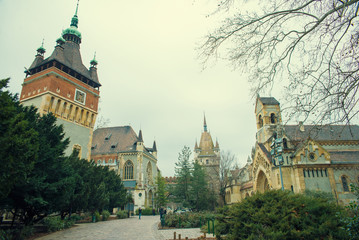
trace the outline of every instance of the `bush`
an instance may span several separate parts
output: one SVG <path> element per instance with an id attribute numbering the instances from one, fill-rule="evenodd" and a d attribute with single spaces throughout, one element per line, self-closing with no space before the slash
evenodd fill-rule
<path id="1" fill-rule="evenodd" d="M 205 217 L 210 215 L 208 213 L 192 212 L 185 212 L 187 213 L 178 214 L 170 213 L 165 215 L 165 226 L 171 227 L 182 228 L 197 228 L 203 225 L 206 225 L 208 219 Z M 214 216 L 213 214 L 209 216 Z"/>
<path id="2" fill-rule="evenodd" d="M 119 219 L 123 219 L 128 218 L 128 212 L 125 210 L 119 210 L 116 214 L 117 218 Z"/>
<path id="3" fill-rule="evenodd" d="M 216 229 L 217 232 L 221 231 L 222 234 L 227 233 L 226 239 L 230 240 L 235 239 L 349 239 L 343 227 L 345 225 L 339 220 L 342 214 L 342 209 L 326 199 L 322 198 L 309 197 L 302 194 L 294 194 L 288 191 L 275 190 L 277 191 L 268 191 L 263 194 L 259 193 L 247 198 L 241 202 L 233 205 L 222 213 L 222 217 L 217 217 L 218 223 Z"/>
<path id="4" fill-rule="evenodd" d="M 70 219 L 60 220 L 62 219 L 58 216 L 54 217 L 47 217 L 43 219 L 43 223 L 46 228 L 48 232 L 53 232 L 68 228 L 74 225 L 75 221 L 75 220 L 72 219 L 68 220 Z"/>
<path id="5" fill-rule="evenodd" d="M 101 217 L 100 213 L 97 211 L 96 210 L 94 214 L 95 218 L 95 222 L 96 222 L 100 221 Z"/>
<path id="6" fill-rule="evenodd" d="M 153 209 L 151 208 L 145 208 L 143 209 L 142 210 L 142 216 L 147 215 L 153 215 Z M 135 215 L 139 215 L 139 209 L 136 209 L 135 213 L 137 214 Z M 155 214 L 159 214 L 158 213 L 155 209 Z"/>
<path id="7" fill-rule="evenodd" d="M 101 214 L 102 216 L 102 221 L 107 221 L 110 216 L 110 212 L 106 210 L 103 210 Z"/>

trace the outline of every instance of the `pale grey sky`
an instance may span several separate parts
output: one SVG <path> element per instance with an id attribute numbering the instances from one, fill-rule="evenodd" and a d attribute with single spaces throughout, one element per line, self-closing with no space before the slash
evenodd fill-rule
<path id="1" fill-rule="evenodd" d="M 141 127 L 146 147 L 152 147 L 153 139 L 157 141 L 158 155 L 158 165 L 164 176 L 174 175 L 174 169 L 180 150 L 186 145 L 193 149 L 196 139 L 199 141 L 203 126 L 203 114 L 205 111 L 208 127 L 215 142 L 217 137 L 222 150 L 228 150 L 237 155 L 239 164 L 244 165 L 255 141 L 256 127 L 254 113 L 254 99 L 250 98 L 249 87 L 246 76 L 232 69 L 227 62 L 220 62 L 202 71 L 202 67 L 196 57 L 198 53 L 195 49 L 203 40 L 206 33 L 220 23 L 218 16 L 208 16 L 216 8 L 218 0 L 138 0 L 130 1 L 108 0 L 104 1 L 92 0 L 81 0 L 78 13 L 79 21 L 79 30 L 82 34 L 81 52 L 83 62 L 87 67 L 95 52 L 99 63 L 98 72 L 101 89 L 100 115 L 111 120 L 109 126 L 131 125 L 137 134 Z M 24 76 L 24 67 L 29 67 L 43 39 L 46 50 L 45 57 L 50 55 L 62 30 L 68 28 L 75 9 L 77 0 L 0 0 L 0 79 L 11 76 L 10 91 L 20 93 Z"/>

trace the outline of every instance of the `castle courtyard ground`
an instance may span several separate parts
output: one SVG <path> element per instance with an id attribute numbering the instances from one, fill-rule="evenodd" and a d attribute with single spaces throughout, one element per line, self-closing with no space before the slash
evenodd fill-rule
<path id="1" fill-rule="evenodd" d="M 194 238 L 201 236 L 201 234 L 198 228 L 194 229 L 180 229 L 158 230 L 159 216 L 142 216 L 140 221 L 137 216 L 126 219 L 120 219 L 116 220 L 93 223 L 79 224 L 72 228 L 57 232 L 36 239 L 41 240 L 75 239 L 79 240 L 83 239 L 90 240 L 152 240 L 160 240 L 173 239 L 173 233 L 181 234 L 183 240 L 185 237 Z"/>

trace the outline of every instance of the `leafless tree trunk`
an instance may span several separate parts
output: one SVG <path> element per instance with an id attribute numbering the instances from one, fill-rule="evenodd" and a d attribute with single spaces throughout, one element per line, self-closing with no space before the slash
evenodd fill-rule
<path id="1" fill-rule="evenodd" d="M 226 198 L 225 200 L 226 193 L 226 189 L 231 183 L 232 178 L 231 177 L 231 170 L 233 170 L 235 164 L 237 159 L 236 156 L 229 151 L 222 151 L 221 154 L 220 165 L 219 169 L 220 185 L 220 195 L 224 204 L 226 204 Z"/>

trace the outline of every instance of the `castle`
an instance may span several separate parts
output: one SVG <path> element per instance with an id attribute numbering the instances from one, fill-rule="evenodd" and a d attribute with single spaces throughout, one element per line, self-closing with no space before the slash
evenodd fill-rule
<path id="1" fill-rule="evenodd" d="M 283 188 L 298 193 L 306 190 L 330 192 L 338 204 L 347 204 L 356 197 L 350 192 L 350 183 L 359 184 L 359 126 L 353 125 L 326 125 L 322 126 L 310 125 L 305 125 L 301 122 L 297 125 L 283 125 L 281 115 L 280 104 L 274 97 L 258 97 L 256 101 L 255 110 L 257 130 L 256 141 L 252 154 L 243 168 L 232 171 L 232 180 L 230 185 L 226 190 L 226 203 L 238 202 L 256 192 L 263 192 L 269 189 L 282 189 L 281 176 L 283 180 Z M 282 165 L 271 156 L 272 144 L 275 137 L 282 139 L 282 153 L 283 161 Z"/>

